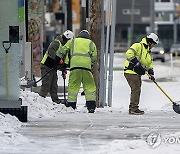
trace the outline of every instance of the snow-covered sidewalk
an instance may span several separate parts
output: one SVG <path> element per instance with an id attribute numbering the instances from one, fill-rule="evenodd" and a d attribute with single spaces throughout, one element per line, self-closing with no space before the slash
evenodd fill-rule
<path id="1" fill-rule="evenodd" d="M 56 117 L 50 117 L 34 118 L 25 125 L 15 120 L 12 125 L 5 127 L 8 128 L 13 127 L 17 124 L 22 126 L 17 129 L 12 129 L 6 132 L 1 131 L 1 145 L 0 150 L 1 154 L 51 154 L 105 154 L 131 154 L 135 153 L 144 154 L 144 153 L 151 154 L 157 154 L 161 153 L 166 154 L 179 154 L 180 150 L 179 151 L 180 141 L 179 143 L 180 136 L 179 127 L 180 129 L 179 116 L 172 111 L 154 111 L 148 112 L 144 115 L 138 116 L 128 115 L 128 113 L 116 110 L 106 107 L 102 109 L 97 109 L 96 113 L 92 114 L 85 113 L 85 108 L 75 112 L 71 110 L 57 114 Z M 4 122 L 6 123 L 8 119 L 13 119 L 5 117 Z"/>

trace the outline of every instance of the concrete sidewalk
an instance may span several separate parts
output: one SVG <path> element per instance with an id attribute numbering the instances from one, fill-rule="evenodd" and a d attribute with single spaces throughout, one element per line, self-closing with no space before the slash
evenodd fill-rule
<path id="1" fill-rule="evenodd" d="M 105 112 L 97 112 L 93 114 L 74 112 L 76 113 L 62 113 L 59 117 L 46 119 L 47 120 L 40 119 L 36 119 L 27 123 L 27 127 L 24 127 L 20 133 L 29 139 L 33 140 L 34 146 L 38 146 L 39 148 L 38 154 L 42 153 L 45 154 L 50 152 L 53 154 L 53 149 L 57 151 L 57 147 L 60 151 L 59 154 L 81 154 L 92 153 L 98 149 L 100 145 L 107 144 L 114 140 L 134 140 L 141 139 L 145 141 L 148 135 L 152 133 L 169 134 L 180 132 L 180 125 L 179 120 L 180 116 L 174 112 L 167 112 L 161 111 L 155 112 L 150 112 L 143 115 L 129 115 L 125 112 L 126 113 L 116 112 L 117 113 Z M 24 150 L 27 154 L 36 153 L 33 149 L 26 146 L 26 145 L 22 147 L 22 154 Z"/>

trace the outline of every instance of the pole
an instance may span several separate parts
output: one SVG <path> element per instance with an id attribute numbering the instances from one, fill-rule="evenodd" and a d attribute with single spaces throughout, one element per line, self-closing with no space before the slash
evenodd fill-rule
<path id="1" fill-rule="evenodd" d="M 111 10 L 112 12 L 111 7 L 111 2 L 113 1 L 109 0 L 108 2 L 107 15 L 108 13 L 107 18 L 107 24 L 106 39 L 106 43 L 105 58 L 105 65 L 104 80 L 104 88 L 105 86 L 104 91 L 104 102 L 106 102 L 106 92 L 107 78 L 107 69 L 108 57 L 109 43 L 110 28 Z"/>
<path id="2" fill-rule="evenodd" d="M 150 25 L 150 32 L 154 32 L 154 0 L 150 0 L 150 18 L 151 16 Z"/>
<path id="3" fill-rule="evenodd" d="M 177 18 L 176 20 L 174 15 L 174 19 L 173 30 L 173 43 L 177 43 Z"/>
<path id="4" fill-rule="evenodd" d="M 176 18 L 176 11 L 174 11 L 173 16 L 174 20 L 173 29 L 173 43 L 177 43 L 177 24 L 178 18 Z M 176 10 L 176 1 L 175 0 L 173 1 L 174 3 L 174 10 Z"/>
<path id="5" fill-rule="evenodd" d="M 135 0 L 132 0 L 131 5 L 131 14 L 130 27 L 130 43 L 131 45 L 133 41 L 133 37 L 134 25 L 134 8 Z"/>
<path id="6" fill-rule="evenodd" d="M 67 19 L 67 29 L 72 30 L 72 0 L 66 0 L 66 6 L 67 18 L 64 19 Z"/>
<path id="7" fill-rule="evenodd" d="M 113 0 L 112 3 L 112 21 L 111 32 L 111 36 L 110 49 L 110 53 L 109 68 L 109 76 L 108 81 L 109 79 L 108 86 L 108 106 L 111 107 L 112 105 L 112 89 L 113 73 L 113 68 L 114 52 L 114 45 L 115 33 L 116 17 L 116 0 Z"/>
<path id="8" fill-rule="evenodd" d="M 62 0 L 62 3 L 64 15 L 65 20 L 64 18 L 64 24 L 63 31 L 67 30 L 67 5 L 66 0 Z"/>
<path id="9" fill-rule="evenodd" d="M 105 73 L 104 64 L 104 0 L 102 0 L 102 5 L 101 9 L 102 19 L 101 24 L 102 22 L 101 27 L 102 27 L 101 32 L 101 52 L 100 56 L 101 54 L 100 59 L 100 84 L 99 97 L 99 101 L 100 107 L 104 107 L 105 101 L 104 91 L 105 87 L 104 84 L 105 86 L 104 79 L 104 71 Z"/>
<path id="10" fill-rule="evenodd" d="M 87 25 L 86 20 L 86 15 L 87 17 L 86 11 L 87 7 L 86 9 L 87 3 L 86 5 L 86 0 L 81 0 L 81 28 L 80 26 L 81 30 L 86 29 L 87 26 L 86 23 Z"/>
<path id="11" fill-rule="evenodd" d="M 89 10 L 90 3 L 90 0 L 86 0 L 86 30 L 90 31 L 89 30 L 89 23 L 90 19 L 89 16 L 89 12 L 90 8 Z"/>

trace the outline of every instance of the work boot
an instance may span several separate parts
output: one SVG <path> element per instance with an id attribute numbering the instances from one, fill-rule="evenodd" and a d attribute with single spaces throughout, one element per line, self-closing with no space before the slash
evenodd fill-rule
<path id="1" fill-rule="evenodd" d="M 62 103 L 61 102 L 61 100 L 59 99 L 55 99 L 57 100 L 51 100 L 54 102 L 58 104 Z"/>
<path id="2" fill-rule="evenodd" d="M 86 105 L 88 110 L 88 113 L 94 113 L 95 111 L 96 105 L 95 101 L 86 101 Z"/>
<path id="3" fill-rule="evenodd" d="M 66 107 L 72 107 L 75 111 L 76 107 L 76 102 L 67 102 L 66 105 Z"/>
<path id="4" fill-rule="evenodd" d="M 90 109 L 89 108 L 88 113 L 94 113 L 96 111 L 94 109 Z"/>
<path id="5" fill-rule="evenodd" d="M 129 114 L 134 115 L 140 115 L 144 114 L 144 111 L 142 111 L 138 109 L 134 111 L 129 110 Z"/>

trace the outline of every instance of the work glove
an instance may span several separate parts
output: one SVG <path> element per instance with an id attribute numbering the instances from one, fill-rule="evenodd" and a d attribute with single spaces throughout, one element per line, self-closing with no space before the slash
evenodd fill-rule
<path id="1" fill-rule="evenodd" d="M 154 75 L 154 73 L 153 69 L 149 69 L 148 72 L 148 74 Z"/>
<path id="2" fill-rule="evenodd" d="M 57 70 L 62 71 L 66 71 L 67 69 L 67 64 L 63 63 L 65 64 L 58 64 L 57 66 Z"/>
<path id="3" fill-rule="evenodd" d="M 58 68 L 57 69 L 63 65 L 64 63 L 63 59 L 56 55 L 55 59 L 54 68 Z"/>
<path id="4" fill-rule="evenodd" d="M 155 81 L 154 73 L 153 69 L 149 69 L 148 71 L 149 77 L 150 80 Z"/>
<path id="5" fill-rule="evenodd" d="M 65 71 L 62 71 L 62 75 L 61 75 L 63 79 L 66 79 L 67 74 L 67 70 L 63 70 Z"/>
<path id="6" fill-rule="evenodd" d="M 155 81 L 155 79 L 154 75 L 149 74 L 149 78 L 150 80 Z"/>
<path id="7" fill-rule="evenodd" d="M 131 62 L 131 64 L 132 62 L 134 66 L 133 70 L 139 75 L 144 75 L 145 74 L 145 70 L 142 66 L 141 64 L 136 57 L 132 59 Z"/>

